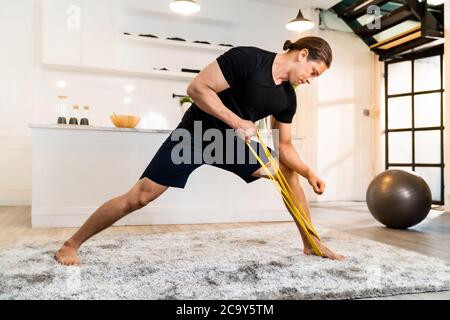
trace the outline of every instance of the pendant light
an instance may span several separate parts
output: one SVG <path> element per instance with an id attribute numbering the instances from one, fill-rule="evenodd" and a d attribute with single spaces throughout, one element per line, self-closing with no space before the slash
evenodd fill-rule
<path id="1" fill-rule="evenodd" d="M 180 14 L 187 15 L 188 15 L 199 12 L 201 9 L 200 5 L 194 0 L 176 0 L 171 2 L 169 6 L 171 10 Z"/>
<path id="2" fill-rule="evenodd" d="M 315 25 L 313 22 L 305 18 L 304 17 L 300 9 L 296 19 L 293 20 L 289 22 L 286 26 L 287 29 L 293 31 L 297 32 L 301 32 L 306 31 L 312 29 Z"/>

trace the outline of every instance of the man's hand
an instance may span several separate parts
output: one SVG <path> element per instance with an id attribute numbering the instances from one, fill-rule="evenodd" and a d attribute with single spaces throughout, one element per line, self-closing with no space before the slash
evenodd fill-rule
<path id="1" fill-rule="evenodd" d="M 235 129 L 236 134 L 243 140 L 247 143 L 251 141 L 252 137 L 256 136 L 257 129 L 256 125 L 252 122 L 247 120 L 243 120 L 238 123 L 238 124 Z"/>
<path id="2" fill-rule="evenodd" d="M 313 173 L 311 172 L 308 177 L 308 181 L 311 186 L 316 194 L 321 195 L 323 194 L 326 186 L 324 182 L 318 177 Z"/>

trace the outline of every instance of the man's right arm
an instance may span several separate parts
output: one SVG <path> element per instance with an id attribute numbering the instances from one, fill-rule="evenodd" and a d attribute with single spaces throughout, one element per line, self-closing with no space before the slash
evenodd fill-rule
<path id="1" fill-rule="evenodd" d="M 204 111 L 222 121 L 237 131 L 237 132 L 243 139 L 248 140 L 256 134 L 256 127 L 254 123 L 250 121 L 244 120 L 238 116 L 223 104 L 217 94 L 230 88 L 216 60 L 214 61 L 199 73 L 199 74 L 190 84 L 187 90 L 187 94 L 191 97 L 197 106 Z"/>

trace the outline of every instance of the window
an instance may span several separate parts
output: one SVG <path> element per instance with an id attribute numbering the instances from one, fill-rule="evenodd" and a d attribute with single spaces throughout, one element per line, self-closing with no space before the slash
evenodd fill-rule
<path id="1" fill-rule="evenodd" d="M 413 170 L 427 182 L 432 192 L 434 204 L 444 204 L 444 121 L 443 52 L 434 50 L 433 52 L 418 54 L 406 58 L 389 61 L 385 63 L 386 99 L 386 169 L 394 169 Z"/>

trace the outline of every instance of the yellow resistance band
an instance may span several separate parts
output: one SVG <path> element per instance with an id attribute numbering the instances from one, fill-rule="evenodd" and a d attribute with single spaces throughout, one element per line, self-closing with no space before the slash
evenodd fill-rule
<path id="1" fill-rule="evenodd" d="M 269 177 L 282 197 L 286 205 L 289 209 L 293 217 L 304 232 L 316 255 L 323 256 L 322 252 L 312 237 L 311 234 L 317 238 L 320 242 L 320 239 L 305 211 L 300 204 L 292 189 L 284 176 L 281 170 L 280 170 L 276 161 L 273 157 L 263 140 L 259 132 L 257 132 L 257 137 L 268 159 L 269 159 L 270 167 L 274 168 L 275 172 L 275 177 L 270 171 L 266 165 L 258 155 L 249 142 L 247 145 Z"/>

